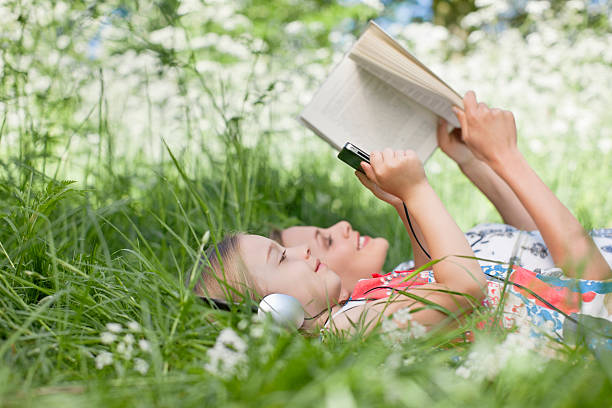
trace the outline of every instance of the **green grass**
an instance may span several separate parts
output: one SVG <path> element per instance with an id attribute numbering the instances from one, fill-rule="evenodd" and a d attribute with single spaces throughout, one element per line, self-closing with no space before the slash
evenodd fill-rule
<path id="1" fill-rule="evenodd" d="M 386 237 L 391 243 L 386 269 L 410 257 L 409 240 L 396 214 L 365 192 L 348 168 L 338 162 L 329 146 L 303 131 L 300 152 L 286 158 L 286 141 L 295 134 L 253 124 L 266 114 L 267 101 L 276 97 L 272 88 L 242 88 L 242 105 L 225 101 L 202 115 L 219 126 L 214 129 L 193 128 L 178 138 L 196 142 L 181 149 L 157 139 L 152 117 L 139 117 L 146 124 L 142 142 L 161 145 L 159 157 L 147 154 L 147 150 L 122 152 L 122 144 L 132 136 L 113 120 L 109 106 L 118 102 L 102 92 L 102 77 L 95 61 L 78 60 L 87 68 L 88 76 L 74 84 L 70 68 L 57 63 L 49 90 L 28 96 L 25 87 L 29 79 L 13 61 L 29 56 L 39 56 L 54 47 L 56 26 L 39 27 L 37 41 L 48 46 L 38 53 L 16 41 L 3 51 L 4 68 L 0 85 L 0 272 L 0 406 L 316 406 L 518 406 L 602 406 L 609 402 L 612 385 L 587 348 L 560 345 L 559 358 L 541 362 L 536 355 L 518 356 L 491 378 L 467 380 L 455 374 L 474 346 L 452 341 L 463 329 L 396 344 L 381 335 L 347 338 L 327 335 L 324 340 L 278 329 L 267 322 L 253 322 L 249 313 L 239 307 L 231 312 L 212 310 L 186 290 L 182 281 L 200 257 L 202 249 L 232 230 L 267 234 L 270 228 L 300 224 L 329 225 L 345 218 L 364 234 Z M 611 225 L 612 216 L 604 196 L 590 193 L 609 181 L 606 167 L 592 161 L 593 151 L 576 152 L 577 172 L 543 165 L 542 157 L 528 157 L 543 177 L 589 227 Z M 439 152 L 428 166 L 432 183 L 463 229 L 484 221 L 500 221 L 491 206 Z M 243 365 L 229 378 L 213 375 L 204 368 L 220 331 L 231 326 L 248 344 Z M 118 341 L 104 345 L 101 336 L 108 323 L 121 323 L 125 338 L 128 322 L 137 322 L 142 329 L 132 334 L 136 342 L 146 339 L 151 351 L 143 351 L 135 344 L 130 358 L 122 357 Z M 178 70 L 177 82 L 208 80 L 194 74 L 192 61 L 181 59 L 182 55 L 162 54 L 161 76 Z M 479 336 L 479 347 L 490 351 L 503 341 L 503 335 L 492 329 Z M 201 105 L 209 107 L 220 98 L 217 83 L 198 89 Z M 93 84 L 99 100 L 91 107 L 74 91 Z M 115 361 L 100 370 L 96 366 L 96 356 L 111 351 Z M 199 108 L 179 88 L 174 98 L 195 111 Z M 135 357 L 144 360 L 149 368 L 144 375 L 135 370 Z M 23 113 L 15 123 L 6 119 L 20 110 L 19 99 L 23 97 Z M 86 134 L 98 133 L 99 143 L 87 142 Z"/>

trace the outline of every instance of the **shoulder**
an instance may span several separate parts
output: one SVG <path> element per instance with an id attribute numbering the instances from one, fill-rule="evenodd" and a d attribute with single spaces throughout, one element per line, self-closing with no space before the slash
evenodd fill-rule
<path id="1" fill-rule="evenodd" d="M 421 308 L 430 304 L 436 304 L 445 307 L 448 288 L 445 285 L 437 283 L 429 283 L 414 287 L 404 291 L 407 295 L 399 295 L 377 300 L 373 300 L 334 315 L 330 320 L 329 329 L 340 332 L 363 333 L 367 333 L 371 331 L 384 319 L 401 309 Z"/>

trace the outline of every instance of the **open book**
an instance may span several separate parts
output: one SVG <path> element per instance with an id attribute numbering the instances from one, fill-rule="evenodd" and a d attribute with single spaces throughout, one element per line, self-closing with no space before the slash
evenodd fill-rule
<path id="1" fill-rule="evenodd" d="M 300 120 L 339 151 L 347 141 L 368 152 L 385 148 L 414 150 L 424 163 L 437 147 L 436 132 L 437 116 L 443 117 L 451 126 L 460 127 L 452 109 L 453 105 L 463 108 L 462 98 L 452 89 L 374 23 L 370 24 L 340 63 L 332 72 L 300 115 Z"/>

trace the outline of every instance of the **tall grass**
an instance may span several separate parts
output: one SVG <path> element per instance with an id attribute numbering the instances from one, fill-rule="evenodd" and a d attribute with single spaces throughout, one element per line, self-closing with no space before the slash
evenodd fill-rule
<path id="1" fill-rule="evenodd" d="M 469 321 L 464 328 L 396 344 L 377 334 L 367 337 L 339 338 L 331 334 L 322 339 L 302 336 L 252 319 L 249 311 L 238 308 L 229 313 L 212 309 L 191 294 L 183 285 L 185 275 L 199 261 L 202 249 L 232 230 L 267 234 L 270 228 L 299 224 L 327 225 L 348 218 L 362 233 L 387 237 L 391 243 L 386 269 L 410 257 L 409 241 L 395 213 L 364 192 L 350 170 L 338 164 L 328 146 L 310 136 L 299 143 L 304 152 L 286 158 L 287 135 L 251 125 L 264 115 L 267 98 L 274 98 L 273 87 L 256 90 L 246 85 L 241 103 L 223 101 L 222 90 L 232 82 L 213 83 L 193 69 L 193 62 L 180 65 L 172 54 L 163 54 L 163 74 L 177 69 L 179 84 L 186 74 L 202 83 L 202 104 L 212 108 L 205 116 L 219 125 L 215 130 L 200 128 L 193 122 L 184 136 L 190 142 L 182 148 L 155 137 L 154 114 L 141 118 L 148 138 L 137 143 L 160 145 L 157 158 L 146 149 L 127 155 L 121 147 L 130 136 L 108 117 L 117 99 L 109 99 L 105 71 L 86 61 L 87 75 L 72 83 L 71 66 L 57 62 L 47 89 L 32 93 L 26 89 L 30 80 L 18 62 L 37 55 L 18 38 L 3 53 L 3 69 L 0 85 L 0 141 L 3 154 L 0 165 L 0 404 L 8 406 L 286 406 L 365 406 L 550 405 L 555 406 L 606 405 L 612 390 L 611 382 L 585 347 L 556 344 L 559 357 L 551 360 L 530 355 L 518 355 L 491 377 L 465 379 L 455 373 L 471 352 L 488 355 L 503 337 L 497 330 L 483 333 L 477 348 L 454 339 L 475 324 Z M 496 220 L 493 210 L 440 155 L 432 159 L 443 168 L 431 180 L 463 227 L 486 219 Z M 234 376 L 215 375 L 205 368 L 220 331 L 230 326 L 248 343 L 245 360 Z M 590 212 L 588 197 L 573 197 L 583 220 L 611 220 Z M 182 104 L 187 122 L 199 108 L 185 92 L 171 96 Z M 89 106 L 73 92 L 83 86 L 95 90 L 96 102 Z M 114 342 L 102 340 L 110 322 L 123 325 Z M 105 352 L 112 354 L 112 363 L 98 369 L 95 359 Z M 608 174 L 601 169 L 589 175 L 602 183 Z M 43 28 L 37 41 L 48 42 L 49 29 Z M 149 369 L 139 373 L 135 358 L 143 360 Z M 126 352 L 128 334 L 135 340 L 130 353 Z M 491 352 L 487 365 L 501 356 Z M 129 322 L 136 322 L 141 329 L 128 329 Z M 559 173 L 552 186 L 566 179 Z"/>

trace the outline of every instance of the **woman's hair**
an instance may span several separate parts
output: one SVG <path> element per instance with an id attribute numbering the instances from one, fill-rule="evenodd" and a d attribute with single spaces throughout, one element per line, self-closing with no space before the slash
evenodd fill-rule
<path id="1" fill-rule="evenodd" d="M 270 230 L 269 238 L 273 240 L 282 246 L 284 246 L 284 244 L 282 238 L 282 229 L 278 228 L 274 228 Z"/>
<path id="2" fill-rule="evenodd" d="M 193 290 L 197 295 L 212 298 L 224 300 L 240 301 L 248 297 L 255 300 L 254 287 L 246 266 L 239 253 L 240 235 L 232 234 L 226 237 L 215 246 L 209 247 L 199 262 L 196 272 L 196 282 Z M 191 277 L 188 273 L 185 284 L 188 288 L 191 283 Z"/>

